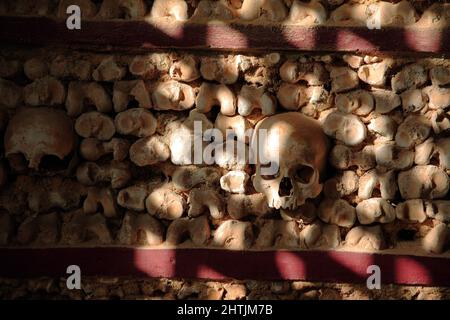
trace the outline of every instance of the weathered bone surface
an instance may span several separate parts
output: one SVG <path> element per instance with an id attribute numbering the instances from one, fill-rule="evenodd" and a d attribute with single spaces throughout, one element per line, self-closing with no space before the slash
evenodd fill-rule
<path id="1" fill-rule="evenodd" d="M 118 113 L 116 116 L 114 122 L 117 132 L 123 135 L 132 135 L 141 138 L 150 136 L 154 134 L 156 130 L 157 124 L 157 120 L 150 111 L 142 108 L 134 108 Z"/>
<path id="2" fill-rule="evenodd" d="M 149 246 L 161 244 L 164 240 L 164 229 L 159 221 L 147 214 L 138 214 L 131 212 L 127 212 L 123 220 L 118 236 L 118 243 L 125 245 L 149 245 Z"/>
<path id="3" fill-rule="evenodd" d="M 169 226 L 167 230 L 166 243 L 170 245 L 177 245 L 184 242 L 187 239 L 191 240 L 194 245 L 202 246 L 206 245 L 209 240 L 211 236 L 211 231 L 209 226 L 207 217 L 203 215 L 195 218 L 186 217 L 174 220 Z"/>
<path id="4" fill-rule="evenodd" d="M 42 158 L 47 155 L 55 156 L 62 160 L 72 152 L 75 146 L 75 138 L 72 121 L 66 115 L 63 111 L 44 107 L 38 108 L 23 108 L 17 112 L 9 122 L 5 134 L 4 139 L 5 153 L 6 157 L 11 156 L 18 153 L 24 155 L 28 162 L 28 166 L 33 169 L 38 169 Z"/>
<path id="5" fill-rule="evenodd" d="M 119 138 L 114 138 L 109 141 L 105 142 L 94 138 L 86 138 L 81 141 L 80 146 L 80 155 L 85 159 L 89 161 L 96 161 L 106 155 L 112 154 L 114 160 L 121 161 L 125 160 L 127 158 L 129 149 L 130 149 L 129 143 L 127 140 Z"/>
<path id="6" fill-rule="evenodd" d="M 318 209 L 318 216 L 322 221 L 344 227 L 352 227 L 356 220 L 356 213 L 355 208 L 346 201 L 342 199 L 336 199 L 338 200 L 330 199 L 326 199 L 322 201 Z"/>
<path id="7" fill-rule="evenodd" d="M 267 201 L 264 195 L 260 193 L 248 195 L 240 194 L 234 194 L 230 196 L 227 201 L 227 213 L 234 219 L 241 219 L 247 216 L 255 216 L 259 217 L 272 212 L 272 209 L 268 206 Z"/>
<path id="8" fill-rule="evenodd" d="M 256 126 L 252 142 L 252 149 L 258 151 L 256 172 L 252 179 L 255 189 L 266 196 L 269 206 L 274 208 L 295 209 L 304 203 L 306 199 L 315 197 L 323 190 L 320 181 L 320 175 L 325 166 L 327 151 L 327 140 L 318 123 L 300 114 L 290 112 L 272 116 L 263 120 Z M 265 162 L 269 161 L 278 166 L 278 171 L 267 177 L 264 172 L 268 168 L 263 168 L 261 159 Z M 268 139 L 261 139 L 259 130 L 265 130 Z"/>
<path id="9" fill-rule="evenodd" d="M 356 208 L 356 212 L 358 220 L 360 223 L 365 225 L 374 223 L 375 222 L 385 223 L 389 223 L 395 220 L 396 216 L 395 210 L 393 206 L 389 202 L 384 199 L 380 198 L 373 198 L 362 201 L 358 204 Z"/>
<path id="10" fill-rule="evenodd" d="M 347 234 L 345 240 L 346 244 L 357 247 L 369 250 L 379 250 L 385 248 L 385 241 L 382 229 L 379 225 L 374 226 L 358 226 L 351 229 Z"/>
<path id="11" fill-rule="evenodd" d="M 58 80 L 52 77 L 48 76 L 36 80 L 32 83 L 24 87 L 23 90 L 24 100 L 27 105 L 34 106 L 41 106 L 45 105 L 50 106 L 63 104 L 66 96 L 65 86 Z"/>
<path id="12" fill-rule="evenodd" d="M 66 215 L 61 228 L 61 243 L 68 245 L 75 245 L 83 243 L 91 243 L 95 245 L 111 245 L 113 240 L 112 239 L 111 233 L 106 224 L 106 220 L 102 214 L 98 213 L 91 215 L 86 215 L 82 210 L 78 210 Z"/>
<path id="13" fill-rule="evenodd" d="M 249 222 L 244 222 L 236 220 L 227 220 L 220 225 L 214 233 L 213 240 L 213 245 L 229 249 L 236 250 L 242 250 L 249 249 L 253 243 L 254 239 L 254 236 L 252 228 L 252 224 Z"/>
<path id="14" fill-rule="evenodd" d="M 78 135 L 84 138 L 95 138 L 99 140 L 106 141 L 110 140 L 116 132 L 114 122 L 111 118 L 104 114 L 100 113 L 96 111 L 91 112 L 83 113 L 77 119 L 75 123 L 75 129 Z"/>
<path id="15" fill-rule="evenodd" d="M 113 192 L 109 188 L 90 187 L 86 198 L 83 204 L 84 213 L 89 214 L 93 214 L 99 212 L 99 208 L 101 208 L 103 213 L 105 217 L 109 218 L 114 217 L 118 214 L 115 202 L 115 198 Z"/>
<path id="16" fill-rule="evenodd" d="M 68 92 L 66 102 L 66 108 L 68 116 L 77 116 L 81 114 L 87 106 L 93 106 L 100 112 L 106 113 L 112 111 L 112 103 L 110 98 L 105 89 L 99 84 L 95 82 L 71 82 L 68 87 Z"/>
<path id="17" fill-rule="evenodd" d="M 133 80 L 129 81 L 119 81 L 115 82 L 113 92 L 113 98 L 114 110 L 117 112 L 125 111 L 132 101 L 136 101 L 140 108 L 150 109 L 152 106 L 150 95 L 146 87 L 144 82 L 141 80 Z"/>
<path id="18" fill-rule="evenodd" d="M 153 106 L 155 110 L 184 110 L 189 109 L 193 107 L 195 102 L 195 96 L 193 88 L 187 84 L 186 84 L 172 80 L 163 82 L 157 84 L 152 93 Z"/>
<path id="19" fill-rule="evenodd" d="M 258 221 L 259 227 L 259 233 L 254 245 L 257 248 L 277 247 L 290 248 L 295 248 L 299 246 L 299 230 L 296 223 L 292 221 L 262 219 Z"/>

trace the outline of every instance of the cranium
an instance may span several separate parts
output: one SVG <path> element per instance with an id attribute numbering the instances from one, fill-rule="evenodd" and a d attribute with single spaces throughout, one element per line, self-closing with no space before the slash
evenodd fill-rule
<path id="1" fill-rule="evenodd" d="M 252 139 L 252 150 L 256 165 L 256 172 L 253 178 L 253 184 L 256 190 L 266 196 L 269 206 L 273 208 L 294 209 L 305 203 L 305 199 L 317 197 L 323 189 L 319 181 L 320 175 L 325 168 L 328 145 L 327 139 L 318 122 L 296 112 L 288 112 L 268 117 L 257 124 Z"/>
<path id="2" fill-rule="evenodd" d="M 28 166 L 33 169 L 38 169 L 42 158 L 47 155 L 55 156 L 62 160 L 71 153 L 75 145 L 75 135 L 72 121 L 63 111 L 45 107 L 38 108 L 24 108 L 16 113 L 9 123 L 4 137 L 5 153 L 7 157 L 21 154 L 29 161 Z"/>

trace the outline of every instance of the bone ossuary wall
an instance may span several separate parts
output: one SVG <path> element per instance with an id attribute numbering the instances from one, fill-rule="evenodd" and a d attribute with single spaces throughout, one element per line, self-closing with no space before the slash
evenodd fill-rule
<path id="1" fill-rule="evenodd" d="M 341 249 L 362 251 L 395 250 L 417 254 L 444 254 L 448 247 L 450 143 L 449 137 L 450 69 L 448 59 L 400 56 L 269 52 L 260 54 L 189 51 L 103 53 L 52 48 L 4 48 L 0 62 L 2 107 L 3 156 L 1 170 L 1 245 L 9 247 L 101 246 L 198 247 L 246 250 L 276 248 L 305 249 Z M 281 129 L 279 170 L 272 175 L 261 175 L 259 164 L 249 163 L 250 143 L 243 133 L 256 127 L 255 132 L 262 128 Z M 246 152 L 242 162 L 234 152 L 216 151 L 214 163 L 192 164 L 195 124 L 200 124 L 202 132 L 216 127 L 236 150 L 239 143 Z M 321 135 L 304 137 L 295 133 L 311 120 L 315 120 L 329 144 L 321 143 Z M 221 141 L 202 141 L 199 149 L 203 151 Z"/>

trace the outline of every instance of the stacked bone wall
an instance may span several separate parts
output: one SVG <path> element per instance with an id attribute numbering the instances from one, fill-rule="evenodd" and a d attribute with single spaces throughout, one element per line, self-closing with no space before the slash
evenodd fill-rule
<path id="1" fill-rule="evenodd" d="M 450 202 L 448 198 L 450 137 L 448 139 L 450 94 L 448 61 L 444 59 L 345 55 L 313 55 L 278 53 L 255 55 L 217 53 L 159 52 L 138 55 L 120 54 L 116 55 L 42 49 L 33 52 L 19 50 L 3 52 L 1 73 L 3 147 L 1 204 L 2 210 L 2 246 L 63 245 L 122 245 L 219 247 L 233 249 L 268 248 L 342 248 L 362 250 L 382 250 L 410 244 L 419 252 L 443 253 L 446 249 Z M 268 117 L 285 112 L 298 112 L 318 121 L 331 142 L 326 169 L 321 178 L 322 192 L 294 210 L 273 206 L 267 198 L 282 187 L 275 177 L 264 178 L 273 183 L 265 190 L 256 191 L 251 177 L 257 175 L 254 164 L 225 151 L 215 154 L 215 163 L 193 165 L 194 123 L 200 123 L 204 132 L 208 129 L 233 130 L 238 139 L 231 144 L 242 144 L 248 155 L 249 142 L 242 133 Z M 212 142 L 207 141 L 200 147 L 203 154 Z"/>

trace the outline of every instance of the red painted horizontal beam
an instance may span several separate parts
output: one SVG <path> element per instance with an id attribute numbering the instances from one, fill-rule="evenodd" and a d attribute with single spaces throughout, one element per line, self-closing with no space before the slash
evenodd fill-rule
<path id="1" fill-rule="evenodd" d="M 100 46 L 107 50 L 106 46 L 117 47 L 153 49 L 158 48 L 187 48 L 249 50 L 297 50 L 314 51 L 405 52 L 444 53 L 450 52 L 450 28 L 417 28 L 413 27 L 403 28 L 383 28 L 379 30 L 373 30 L 363 27 L 310 27 L 290 25 L 225 24 L 161 23 L 153 25 L 145 21 L 83 21 L 81 30 L 67 30 L 65 22 L 43 17 L 16 17 L 2 16 L 0 20 L 0 42 L 6 42 L 45 45 L 53 44 L 74 45 L 85 45 Z"/>
<path id="2" fill-rule="evenodd" d="M 66 248 L 44 249 L 0 249 L 0 277 L 26 278 L 47 276 L 56 277 L 66 276 L 66 270 L 69 265 L 79 265 L 84 276 L 120 276 L 217 279 L 298 280 L 330 282 L 365 283 L 368 276 L 366 267 L 377 264 L 381 270 L 381 282 L 388 283 L 423 285 L 450 286 L 450 259 L 430 257 L 383 254 L 376 254 L 330 251 L 238 251 L 203 249 L 136 249 L 116 248 Z"/>

